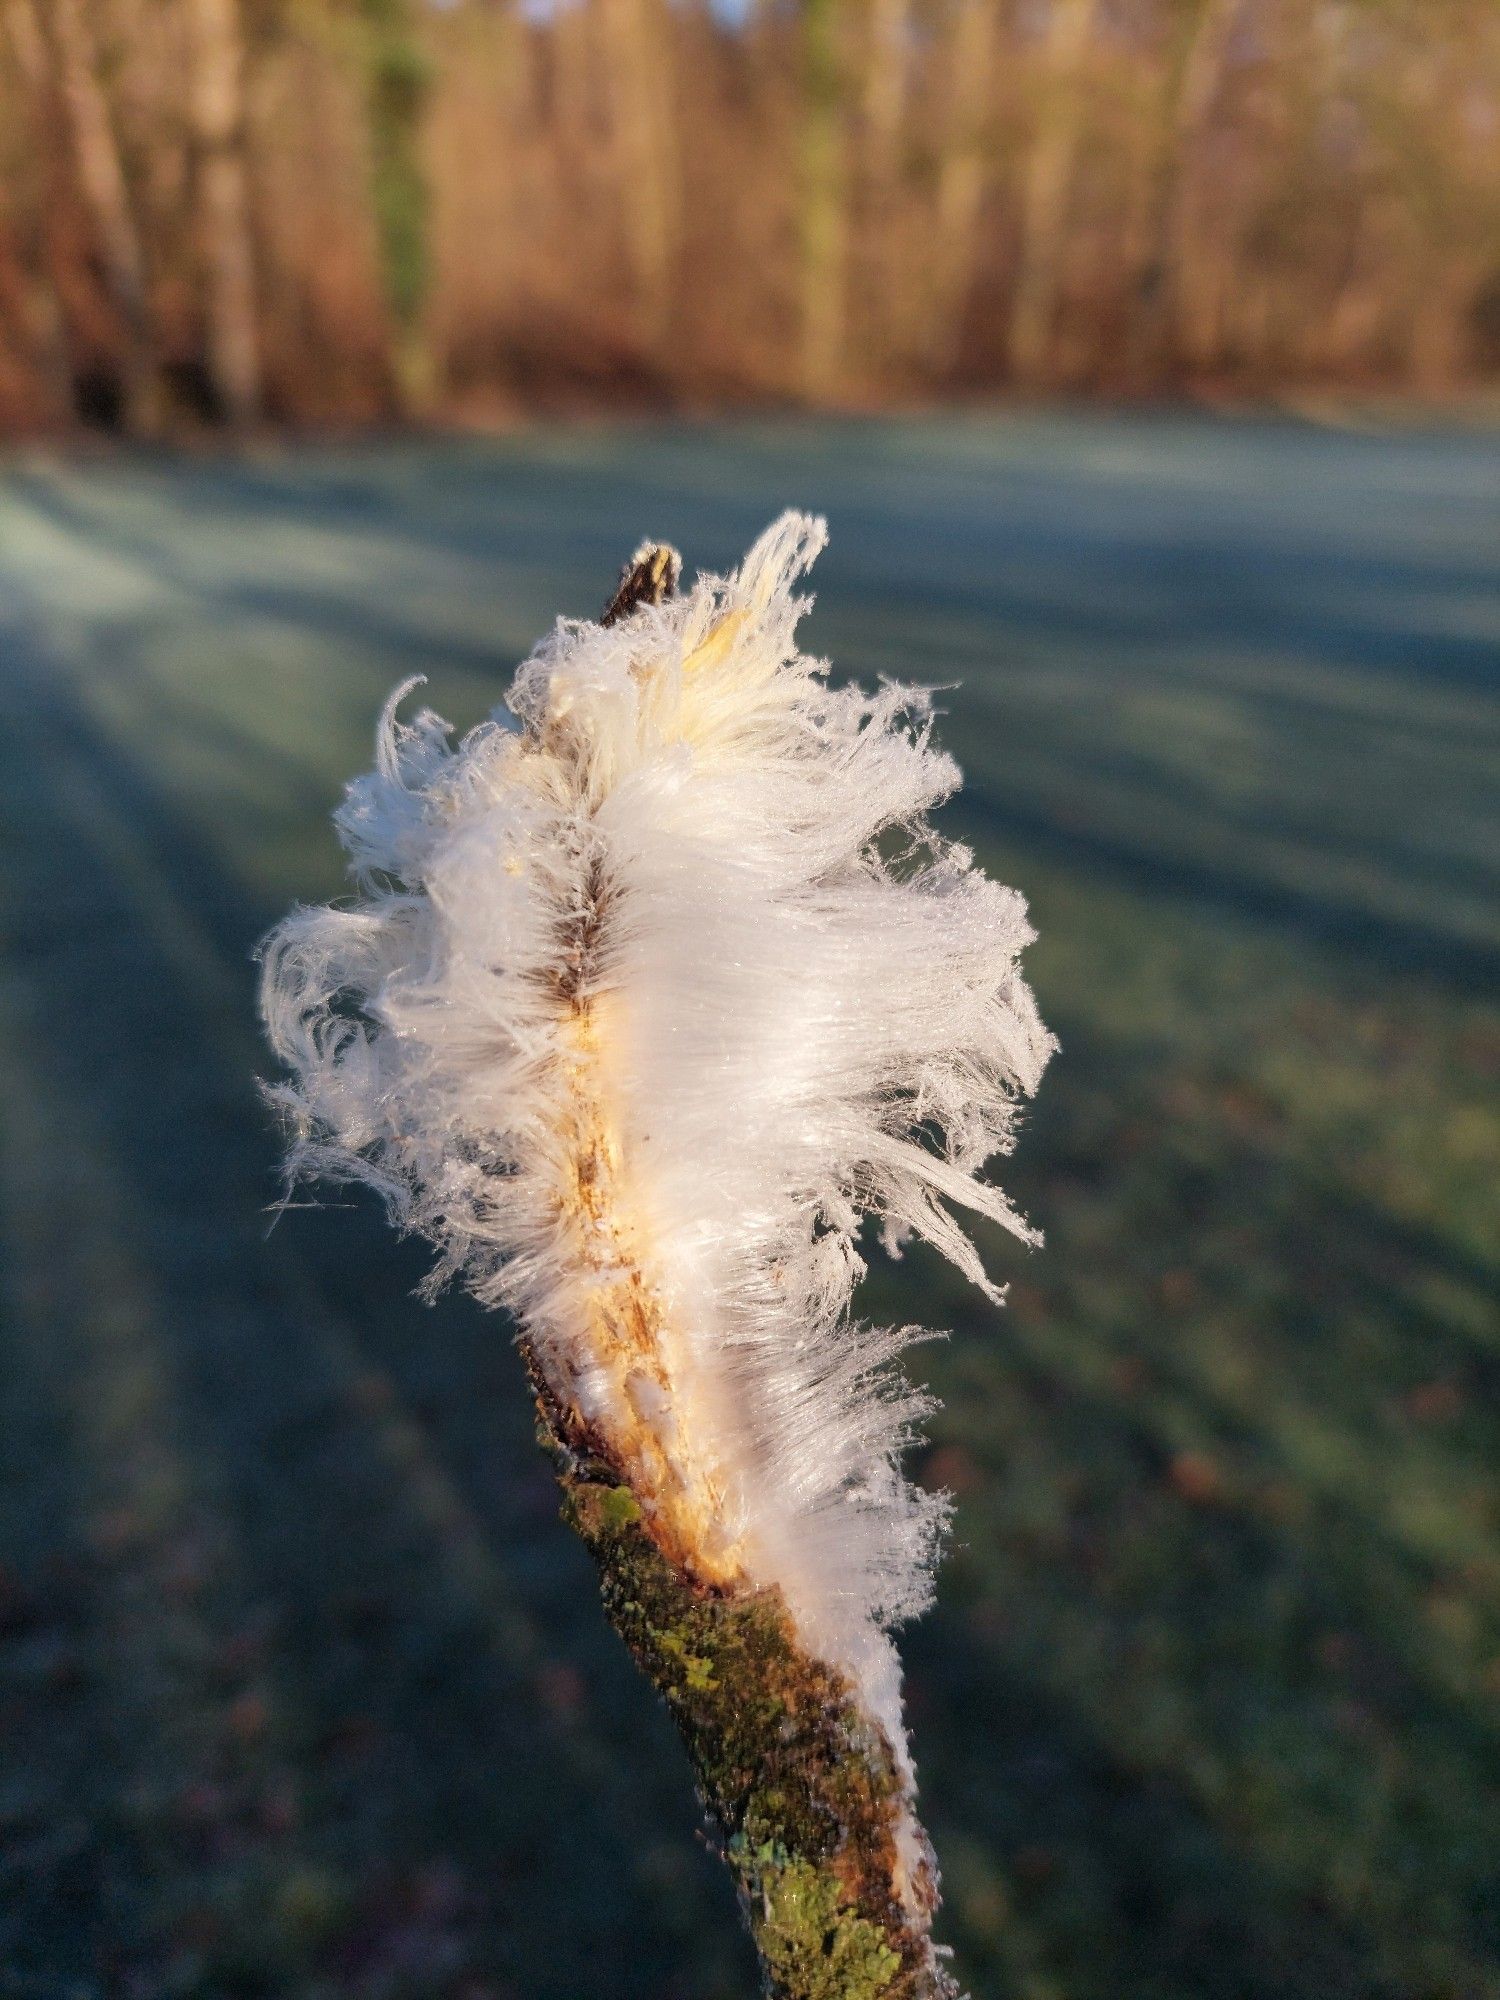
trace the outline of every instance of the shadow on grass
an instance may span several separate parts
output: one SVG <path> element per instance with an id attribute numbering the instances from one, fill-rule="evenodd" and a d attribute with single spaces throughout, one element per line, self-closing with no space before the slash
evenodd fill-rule
<path id="1" fill-rule="evenodd" d="M 66 1556 L 89 1572 L 80 1693 L 42 1689 L 26 1756 L 36 1818 L 86 1816 L 109 1855 L 110 1897 L 81 1905 L 78 1855 L 19 1883 L 12 1946 L 35 1976 L 162 1978 L 201 1960 L 205 1992 L 283 1994 L 330 1973 L 368 1981 L 405 1963 L 412 1993 L 467 1967 L 523 1995 L 731 1993 L 749 1978 L 725 1888 L 691 1842 L 690 1788 L 670 1731 L 601 1627 L 589 1562 L 557 1525 L 550 1481 L 536 1455 L 521 1377 L 502 1326 L 457 1303 L 429 1317 L 408 1300 L 418 1267 L 369 1213 L 289 1217 L 267 1238 L 272 1138 L 252 1092 L 249 945 L 263 918 L 116 746 L 101 740 L 39 663 L 6 753 L 12 802 L 32 832 L 11 893 L 35 914 L 61 893 L 67 915 L 32 927 L 10 1028 L 9 1080 L 53 1142 L 36 1160 L 41 1205 L 69 1204 L 66 1267 L 29 1272 L 12 1339 L 39 1403 L 24 1418 L 30 1435 L 71 1438 L 75 1457 L 50 1462 L 81 1513 Z M 84 1790 L 70 1802 L 63 1741 L 83 1703 L 96 1752 Z M 111 1274 L 112 1299 L 90 1293 L 93 1271 Z"/>
<path id="2" fill-rule="evenodd" d="M 275 1147 L 247 1079 L 265 1065 L 251 1015 L 249 949 L 280 908 L 266 846 L 325 810 L 316 764 L 283 764 L 255 733 L 271 688 L 231 706 L 208 675 L 184 691 L 151 674 L 152 617 L 117 620 L 90 666 L 131 710 L 131 737 L 109 733 L 35 619 L 1 607 L 0 802 L 15 855 L 1 897 L 11 943 L 0 1070 L 9 1102 L 10 1376 L 24 1445 L 4 1494 L 19 1596 L 0 1659 L 21 1745 L 3 1794 L 29 1863 L 4 1881 L 0 1937 L 19 1974 L 234 1995 L 491 1993 L 533 2000 L 724 2000 L 752 1984 L 724 1883 L 694 1842 L 685 1762 L 599 1616 L 589 1565 L 558 1524 L 504 1328 L 458 1300 L 421 1313 L 407 1296 L 423 1263 L 362 1202 L 268 1224 Z M 949 1924 L 977 1996 L 1225 2000 L 1481 1993 L 1497 1944 L 1484 1906 L 1486 1725 L 1444 1679 L 1422 1607 L 1453 1580 L 1372 1501 L 1375 1390 L 1318 1412 L 1349 1461 L 1319 1481 L 1293 1447 L 1320 1385 L 1281 1341 L 1337 1336 L 1382 1382 L 1424 1381 L 1438 1352 L 1489 1393 L 1490 1352 L 1416 1301 L 1422 1277 L 1478 1285 L 1484 1271 L 1271 1148 L 1214 1135 L 1212 1166 L 1176 1150 L 1144 1056 L 1084 1035 L 1027 1147 L 1056 1247 L 1041 1292 L 995 1334 L 930 1266 L 913 1266 L 892 1310 L 955 1320 L 964 1336 L 931 1366 L 948 1400 L 936 1446 L 972 1463 L 940 1614 L 909 1637 L 917 1750 L 953 1893 Z M 1444 956 L 1444 936 L 1187 862 L 1176 870 L 1022 808 L 984 804 L 990 824 L 1079 871 L 1470 981 L 1489 962 Z M 369 679 L 422 659 L 428 628 L 344 589 L 246 587 L 176 562 L 157 541 L 35 492 L 60 530 L 106 544 L 168 582 L 213 629 L 267 616 L 381 656 Z M 1287 1393 L 1253 1409 L 1197 1362 L 1195 1334 L 1146 1288 L 1202 1227 L 1197 1269 L 1276 1285 L 1288 1322 L 1255 1358 Z M 148 761 L 159 741 L 249 773 L 256 800 L 174 789 Z M 359 479 L 339 507 L 421 538 L 407 495 L 371 500 Z M 255 476 L 250 513 L 297 514 L 297 481 Z M 1151 1134 L 1146 1175 L 1131 1174 L 1113 1092 Z M 470 551 L 522 533 L 491 497 Z M 493 655 L 458 643 L 455 665 L 497 689 Z M 1105 1265 L 1096 1268 L 1105 1180 L 1114 1184 Z M 515 546 L 553 554 L 544 513 Z M 452 499 L 429 533 L 453 550 Z M 582 542 L 610 539 L 601 501 Z"/>

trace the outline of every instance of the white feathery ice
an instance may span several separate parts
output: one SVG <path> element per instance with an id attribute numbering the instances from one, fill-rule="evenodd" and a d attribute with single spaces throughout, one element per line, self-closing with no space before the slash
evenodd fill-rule
<path id="1" fill-rule="evenodd" d="M 336 817 L 359 893 L 352 906 L 296 910 L 266 942 L 262 1002 L 271 1043 L 293 1079 L 273 1089 L 294 1131 L 288 1172 L 362 1178 L 441 1253 L 432 1283 L 460 1273 L 481 1301 L 515 1313 L 553 1393 L 607 1440 L 669 1547 L 716 1581 L 781 1589 L 804 1644 L 848 1671 L 908 1772 L 892 1626 L 925 1607 L 946 1501 L 913 1488 L 897 1462 L 927 1407 L 892 1367 L 911 1331 L 868 1328 L 849 1317 L 862 1220 L 877 1218 L 889 1249 L 915 1233 L 997 1297 L 952 1207 L 1030 1232 L 982 1168 L 1010 1148 L 1018 1100 L 1033 1089 L 1053 1047 L 1017 963 L 1031 935 L 1021 895 L 988 880 L 924 818 L 960 781 L 956 764 L 932 745 L 926 691 L 829 685 L 826 667 L 796 650 L 797 582 L 827 538 L 821 520 L 788 513 L 761 536 L 738 571 L 607 626 L 563 619 L 516 673 L 508 709 L 458 742 L 430 710 L 399 722 L 400 688 L 380 720 L 375 771 L 353 783 Z"/>

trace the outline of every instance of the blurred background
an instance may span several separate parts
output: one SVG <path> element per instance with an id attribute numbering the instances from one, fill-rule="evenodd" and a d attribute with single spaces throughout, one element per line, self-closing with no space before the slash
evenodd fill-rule
<path id="1" fill-rule="evenodd" d="M 86 423 L 136 432 L 266 417 L 330 424 L 436 412 L 480 420 L 555 406 L 806 400 L 872 406 L 966 390 L 1378 389 L 1449 397 L 1500 375 L 1500 16 L 1492 0 L 4 0 L 0 10 L 0 428 Z"/>
<path id="2" fill-rule="evenodd" d="M 984 1244 L 1012 1302 L 997 1316 L 927 1257 L 873 1265 L 861 1309 L 953 1331 L 910 1357 L 944 1403 L 915 1473 L 958 1499 L 937 1610 L 904 1637 L 915 1748 L 947 1887 L 941 1929 L 973 2000 L 1500 2000 L 1500 1091 L 1500 699 L 1500 11 L 1491 0 L 816 0 L 706 10 L 685 0 L 0 0 L 0 2000 L 747 2000 L 755 1974 L 670 1726 L 603 1622 L 590 1563 L 560 1525 L 507 1326 L 460 1298 L 414 1303 L 426 1259 L 356 1194 L 310 1192 L 280 1217 L 250 955 L 287 905 L 343 890 L 328 814 L 400 676 L 466 727 L 557 613 L 595 615 L 643 534 L 722 568 L 788 503 L 831 516 L 806 643 L 848 673 L 936 682 L 966 787 L 942 822 L 1033 904 L 1032 979 L 1063 1044 L 1004 1177 L 1047 1245 Z"/>

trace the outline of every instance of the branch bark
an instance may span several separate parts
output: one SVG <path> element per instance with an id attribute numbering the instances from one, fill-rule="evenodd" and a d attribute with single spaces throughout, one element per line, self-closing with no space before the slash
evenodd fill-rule
<path id="1" fill-rule="evenodd" d="M 525 1336 L 520 1344 L 536 1400 L 539 1439 L 551 1458 L 562 1490 L 564 1518 L 583 1540 L 598 1568 L 605 1614 L 675 1718 L 760 1959 L 768 2000 L 952 2000 L 955 1989 L 935 1958 L 929 1933 L 938 1887 L 926 1843 L 911 1815 L 909 1784 L 889 1741 L 841 1670 L 806 1650 L 779 1592 L 716 1582 L 695 1572 L 690 1555 L 653 1526 L 625 1464 L 576 1408 L 562 1406 Z M 674 593 L 678 569 L 675 550 L 645 544 L 625 568 L 602 621 L 613 625 Z"/>
<path id="2" fill-rule="evenodd" d="M 902 1844 L 907 1792 L 889 1743 L 840 1671 L 808 1653 L 796 1635 L 779 1591 L 731 1594 L 699 1582 L 657 1546 L 633 1490 L 575 1414 L 556 1407 L 528 1355 L 543 1445 L 552 1459 L 563 1495 L 562 1516 L 585 1543 L 598 1568 L 605 1614 L 676 1721 L 762 1965 L 767 2000 L 949 2000 L 956 1990 L 934 1960 L 927 1924 L 937 1895 L 929 1866 L 911 1882 Z"/>

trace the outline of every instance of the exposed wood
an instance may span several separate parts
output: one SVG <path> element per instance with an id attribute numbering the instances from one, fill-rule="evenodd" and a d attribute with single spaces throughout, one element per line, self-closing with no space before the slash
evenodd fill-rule
<path id="1" fill-rule="evenodd" d="M 639 607 L 659 604 L 675 595 L 681 568 L 681 555 L 669 545 L 645 543 L 623 568 L 616 589 L 598 621 L 610 628 Z"/>

